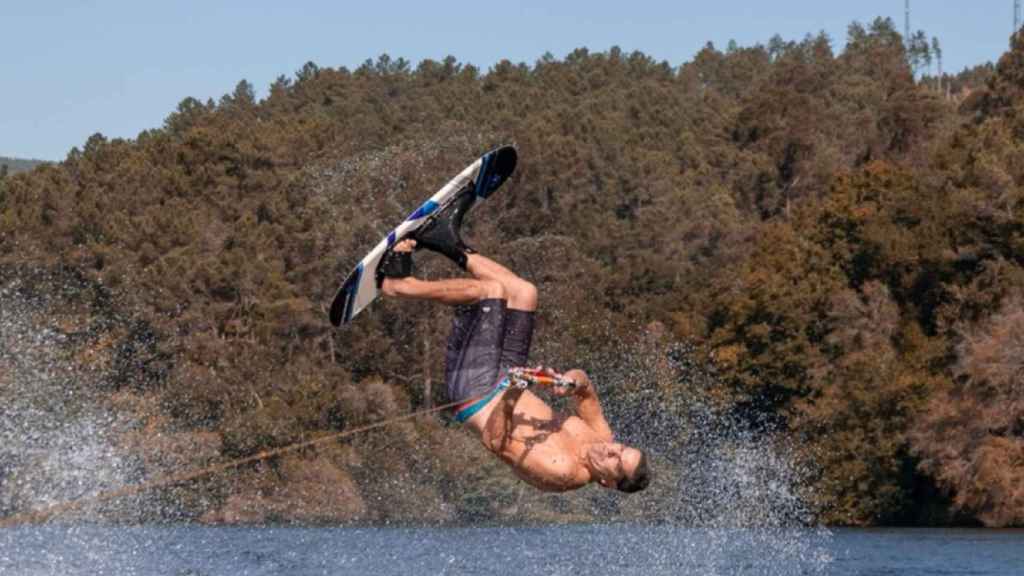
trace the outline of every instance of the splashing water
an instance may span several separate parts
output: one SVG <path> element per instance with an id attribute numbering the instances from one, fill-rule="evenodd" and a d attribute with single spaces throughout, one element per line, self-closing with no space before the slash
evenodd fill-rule
<path id="1" fill-rule="evenodd" d="M 98 399 L 95 393 L 103 372 L 75 361 L 72 339 L 54 320 L 53 303 L 38 293 L 36 285 L 15 279 L 0 287 L 0 365 L 3 374 L 0 378 L 0 469 L 0 511 L 7 513 L 44 509 L 54 505 L 92 496 L 127 482 L 130 467 L 114 446 L 112 431 L 115 417 Z"/>
<path id="2" fill-rule="evenodd" d="M 682 555 L 706 574 L 735 574 L 735 558 L 743 558 L 747 574 L 823 574 L 833 561 L 831 531 L 819 524 L 814 510 L 807 500 L 810 471 L 798 456 L 796 443 L 770 424 L 743 419 L 710 394 L 718 380 L 712 364 L 697 359 L 697 350 L 691 346 L 665 343 L 656 338 L 644 336 L 626 343 L 609 335 L 616 333 L 608 324 L 590 326 L 616 344 L 612 351 L 586 352 L 577 360 L 601 386 L 604 410 L 619 440 L 645 449 L 654 462 L 656 479 L 647 492 L 631 496 L 628 505 L 642 509 L 644 520 L 689 527 L 698 531 L 679 540 L 671 556 L 677 560 Z M 643 335 L 644 328 L 632 331 Z"/>

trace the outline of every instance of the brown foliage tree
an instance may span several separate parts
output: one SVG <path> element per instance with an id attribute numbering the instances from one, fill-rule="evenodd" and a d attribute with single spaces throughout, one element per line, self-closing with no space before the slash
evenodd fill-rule
<path id="1" fill-rule="evenodd" d="M 921 468 L 937 478 L 941 486 L 950 492 L 957 508 L 973 515 L 989 526 L 1024 526 L 1024 298 L 1015 293 L 1005 301 L 1000 311 L 984 321 L 962 329 L 954 370 L 955 382 L 937 393 L 929 403 L 926 416 L 915 429 L 915 449 L 922 457 Z"/>

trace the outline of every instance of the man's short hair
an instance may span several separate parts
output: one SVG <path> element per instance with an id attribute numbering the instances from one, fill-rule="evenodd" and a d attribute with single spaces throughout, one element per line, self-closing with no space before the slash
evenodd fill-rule
<path id="1" fill-rule="evenodd" d="M 651 478 L 651 472 L 649 467 L 646 453 L 642 450 L 640 450 L 641 455 L 638 463 L 631 476 L 625 476 L 617 482 L 616 487 L 618 490 L 626 493 L 632 493 L 640 491 L 644 489 L 649 485 Z"/>

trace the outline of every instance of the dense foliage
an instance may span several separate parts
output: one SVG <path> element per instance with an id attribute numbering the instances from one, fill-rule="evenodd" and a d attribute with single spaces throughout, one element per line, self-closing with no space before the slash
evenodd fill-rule
<path id="1" fill-rule="evenodd" d="M 640 53 L 574 51 L 561 60 L 546 56 L 531 66 L 503 61 L 486 73 L 450 58 L 417 65 L 383 56 L 352 71 L 307 65 L 292 79 L 281 77 L 261 102 L 245 80 L 218 102 L 184 99 L 162 126 L 128 142 L 95 135 L 62 162 L 0 179 L 0 267 L 8 280 L 42 268 L 50 274 L 19 289 L 52 292 L 51 311 L 62 319 L 68 358 L 100 369 L 104 401 L 126 415 L 119 438 L 141 477 L 254 453 L 444 401 L 440 361 L 448 316 L 441 308 L 379 302 L 347 331 L 330 330 L 323 310 L 338 282 L 387 227 L 478 153 L 505 142 L 517 145 L 522 163 L 509 185 L 475 214 L 468 237 L 538 284 L 543 299 L 537 358 L 559 367 L 582 361 L 601 385 L 600 366 L 579 359 L 634 338 L 635 326 L 655 321 L 714 360 L 718 376 L 710 394 L 749 419 L 790 430 L 817 472 L 809 489 L 829 522 L 851 524 L 979 522 L 999 526 L 1024 524 L 1024 292 L 1024 36 L 995 65 L 945 79 L 951 95 L 913 77 L 902 39 L 888 20 L 851 25 L 846 48 L 837 55 L 825 36 L 721 52 L 710 45 L 678 68 Z M 435 418 L 425 418 L 171 490 L 178 514 L 225 522 L 267 517 L 303 520 L 570 516 L 592 510 L 595 493 L 559 499 L 525 492 L 464 433 Z M 446 263 L 423 254 L 418 260 L 429 276 L 451 272 Z M 8 493 L 9 514 L 30 497 Z M 0 400 L 18 391 L 0 375 Z"/>

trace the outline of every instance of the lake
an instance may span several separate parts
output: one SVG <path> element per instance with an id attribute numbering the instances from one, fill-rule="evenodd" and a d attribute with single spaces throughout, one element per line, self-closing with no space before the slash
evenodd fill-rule
<path id="1" fill-rule="evenodd" d="M 1024 531 L 921 529 L 838 530 L 752 529 L 699 529 L 631 524 L 522 527 L 409 528 L 405 527 L 343 528 L 163 526 L 117 527 L 94 525 L 55 525 L 0 529 L 0 574 L 7 576 L 34 575 L 169 575 L 178 576 L 247 575 L 636 575 L 929 575 L 933 574 L 995 576 L 1024 575 Z"/>

